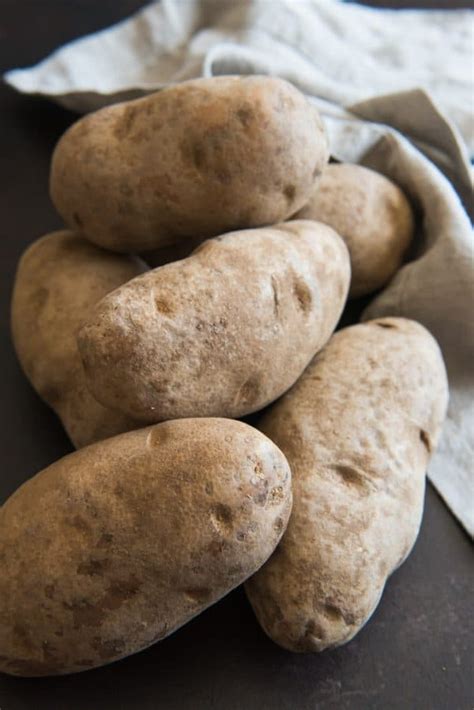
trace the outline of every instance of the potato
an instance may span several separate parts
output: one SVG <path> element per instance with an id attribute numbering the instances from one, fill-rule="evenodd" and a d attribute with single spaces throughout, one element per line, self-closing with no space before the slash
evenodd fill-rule
<path id="1" fill-rule="evenodd" d="M 271 228 L 236 232 L 205 242 L 187 259 L 163 266 L 133 280 L 102 300 L 78 334 L 78 343 L 90 389 L 101 403 L 145 422 L 195 416 L 217 416 L 240 417 L 263 407 L 279 396 L 294 383 L 314 355 L 324 344 L 334 330 L 345 301 L 350 277 L 349 257 L 343 240 L 327 226 L 307 221 L 283 223 Z"/>
<path id="2" fill-rule="evenodd" d="M 231 230 L 275 223 L 284 220 L 307 202 L 316 179 L 328 159 L 328 142 L 318 112 L 297 89 L 279 78 L 253 76 L 249 77 L 222 77 L 187 81 L 140 99 L 111 106 L 82 118 L 66 132 L 55 149 L 52 161 L 50 184 L 52 200 L 66 223 L 98 245 L 119 252 L 139 252 L 153 249 L 196 235 L 206 238 Z"/>
<path id="3" fill-rule="evenodd" d="M 384 286 L 399 269 L 414 232 L 414 219 L 411 207 L 405 195 L 400 188 L 383 175 L 359 165 L 343 164 L 331 164 L 326 167 L 317 183 L 309 203 L 295 215 L 295 219 L 313 219 L 326 223 L 338 232 L 344 239 L 350 252 L 352 276 L 350 298 L 364 296 Z"/>
<path id="4" fill-rule="evenodd" d="M 112 290 L 144 271 L 146 266 L 136 258 L 107 253 L 67 231 L 60 231 L 45 236 L 32 244 L 23 255 L 20 261 L 14 286 L 12 306 L 12 329 L 15 348 L 23 370 L 37 392 L 57 413 L 74 445 L 78 447 L 137 427 L 138 423 L 124 415 L 105 408 L 94 399 L 87 388 L 81 360 L 77 349 L 76 332 L 94 304 Z"/>
<path id="5" fill-rule="evenodd" d="M 286 526 L 291 506 L 291 473 L 283 453 L 262 434 L 242 422 L 219 419 L 189 419 L 163 423 L 91 445 L 58 461 L 22 486 L 0 509 L 0 670 L 14 675 L 35 676 L 69 673 L 103 665 L 132 654 L 165 637 L 241 583 L 264 563 L 275 547 Z"/>
<path id="6" fill-rule="evenodd" d="M 248 597 L 264 630 L 275 642 L 292 651 L 319 651 L 348 642 L 368 620 L 380 600 L 387 578 L 407 557 L 416 539 L 422 515 L 426 466 L 437 443 L 447 404 L 447 380 L 442 358 L 436 342 L 420 324 L 400 318 L 384 318 L 340 330 L 312 363 L 292 390 L 265 414 L 260 427 L 284 452 L 292 469 L 294 505 L 287 531 L 271 560 L 246 584 Z"/>

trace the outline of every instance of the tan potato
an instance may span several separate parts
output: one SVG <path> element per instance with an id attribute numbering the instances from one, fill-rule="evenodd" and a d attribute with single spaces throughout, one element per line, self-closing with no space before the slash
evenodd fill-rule
<path id="1" fill-rule="evenodd" d="M 293 389 L 269 410 L 259 426 L 284 452 L 292 469 L 294 505 L 288 528 L 275 554 L 246 585 L 248 597 L 264 630 L 275 642 L 292 651 L 319 651 L 348 642 L 369 619 L 380 599 L 388 576 L 405 560 L 415 542 L 422 517 L 426 467 L 437 442 L 447 406 L 447 383 L 443 360 L 435 340 L 419 323 L 399 318 L 385 318 L 340 330 L 310 365 Z"/>
<path id="2" fill-rule="evenodd" d="M 115 251 L 136 252 L 150 250 L 196 235 L 206 238 L 231 230 L 275 223 L 284 220 L 307 202 L 316 179 L 328 159 L 328 142 L 318 112 L 295 87 L 278 78 L 253 76 L 249 77 L 222 77 L 187 81 L 140 99 L 111 106 L 82 118 L 67 131 L 55 149 L 52 162 L 50 185 L 52 199 L 59 213 L 70 227 L 81 232 L 94 243 Z"/>
<path id="3" fill-rule="evenodd" d="M 76 672 L 112 662 L 160 641 L 245 580 L 263 564 L 276 546 L 286 526 L 291 506 L 291 475 L 285 457 L 264 435 L 242 422 L 218 419 L 175 420 L 108 439 L 65 457 L 24 484 L 0 509 L 0 670 L 14 675 L 37 676 Z"/>
<path id="4" fill-rule="evenodd" d="M 144 271 L 146 266 L 136 258 L 108 253 L 94 246 L 68 231 L 60 231 L 45 236 L 32 244 L 23 255 L 18 266 L 12 300 L 12 329 L 15 348 L 23 370 L 37 392 L 57 413 L 74 445 L 80 447 L 93 442 L 137 427 L 137 422 L 122 414 L 105 408 L 95 400 L 87 388 L 82 363 L 77 349 L 76 332 L 94 304 L 111 291 Z"/>
<path id="5" fill-rule="evenodd" d="M 295 219 L 313 219 L 326 223 L 338 232 L 347 244 L 351 259 L 352 280 L 349 294 L 350 298 L 366 295 L 384 286 L 398 270 L 413 236 L 414 228 L 414 219 L 411 207 L 405 195 L 399 187 L 383 175 L 359 165 L 345 164 L 331 164 L 326 167 L 316 185 L 309 203 L 295 215 Z"/>
<path id="6" fill-rule="evenodd" d="M 334 330 L 345 301 L 350 277 L 349 257 L 343 240 L 327 226 L 307 221 L 283 223 L 271 228 L 231 233 L 204 243 L 188 258 L 159 268 L 135 279 L 101 301 L 78 334 L 78 343 L 90 389 L 101 403 L 145 422 L 192 416 L 218 416 L 239 417 L 262 408 L 282 394 L 295 382 L 313 356 L 324 344 Z"/>

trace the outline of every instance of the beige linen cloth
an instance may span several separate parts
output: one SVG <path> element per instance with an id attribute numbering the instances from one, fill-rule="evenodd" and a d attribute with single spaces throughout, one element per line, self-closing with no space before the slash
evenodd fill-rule
<path id="1" fill-rule="evenodd" d="M 473 13 L 467 11 L 378 10 L 333 0 L 164 0 L 150 4 L 127 21 L 65 46 L 33 68 L 12 70 L 6 76 L 7 82 L 22 92 L 47 96 L 82 113 L 122 99 L 131 98 L 187 78 L 228 74 L 272 74 L 284 77 L 302 89 L 320 109 L 330 136 L 332 154 L 339 160 L 363 163 L 395 180 L 407 191 L 420 217 L 415 256 L 365 310 L 363 318 L 397 314 L 420 321 L 434 334 L 441 346 L 447 364 L 450 383 L 450 406 L 442 440 L 429 468 L 429 478 L 468 532 L 474 536 L 474 305 L 473 236 L 467 212 L 473 206 L 469 153 L 474 153 L 472 64 L 473 56 Z"/>

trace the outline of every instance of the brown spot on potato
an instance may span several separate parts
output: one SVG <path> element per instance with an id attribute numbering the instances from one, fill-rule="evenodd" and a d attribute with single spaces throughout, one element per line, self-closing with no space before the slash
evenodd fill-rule
<path id="1" fill-rule="evenodd" d="M 205 493 L 210 496 L 213 495 L 214 489 L 212 482 L 208 481 L 205 485 Z"/>
<path id="2" fill-rule="evenodd" d="M 265 506 L 266 502 L 267 502 L 268 494 L 266 490 L 264 490 L 255 495 L 253 498 L 254 503 L 262 507 Z"/>
<path id="3" fill-rule="evenodd" d="M 125 579 L 116 581 L 111 584 L 106 594 L 100 603 L 103 608 L 110 609 L 115 609 L 120 607 L 125 602 L 136 596 L 140 590 L 141 584 L 135 575 L 131 574 Z"/>
<path id="4" fill-rule="evenodd" d="M 201 605 L 206 603 L 211 598 L 212 592 L 209 588 L 203 587 L 197 587 L 184 590 L 184 593 L 188 600 L 193 604 Z"/>
<path id="5" fill-rule="evenodd" d="M 194 167 L 198 170 L 204 169 L 206 162 L 206 155 L 205 150 L 201 144 L 196 143 L 192 145 L 190 153 L 192 161 Z"/>
<path id="6" fill-rule="evenodd" d="M 291 184 L 289 184 L 284 187 L 283 192 L 283 193 L 285 197 L 290 203 L 294 200 L 296 193 L 296 189 L 295 185 Z"/>
<path id="7" fill-rule="evenodd" d="M 280 504 L 285 496 L 285 494 L 282 486 L 277 486 L 272 488 L 269 495 L 269 505 L 275 505 Z"/>
<path id="8" fill-rule="evenodd" d="M 22 647 L 26 652 L 30 652 L 34 650 L 34 644 L 32 643 L 28 633 L 26 629 L 18 624 L 13 625 L 13 635 L 14 633 L 16 643 Z"/>
<path id="9" fill-rule="evenodd" d="M 117 610 L 126 602 L 133 598 L 140 591 L 140 584 L 134 575 L 130 575 L 128 578 L 112 582 L 102 598 L 93 604 L 86 599 L 80 599 L 69 602 L 63 602 L 63 607 L 72 613 L 74 629 L 81 628 L 81 626 L 87 626 L 96 627 L 101 626 L 109 611 Z"/>
<path id="10" fill-rule="evenodd" d="M 231 183 L 232 179 L 232 175 L 230 171 L 226 169 L 219 169 L 215 171 L 215 175 L 218 181 L 223 184 L 227 185 Z"/>
<path id="11" fill-rule="evenodd" d="M 231 508 L 229 506 L 222 504 L 216 504 L 214 507 L 210 515 L 211 522 L 218 533 L 222 535 L 227 535 L 232 531 L 233 521 L 233 516 Z"/>
<path id="12" fill-rule="evenodd" d="M 363 473 L 353 466 L 341 464 L 335 464 L 330 467 L 343 479 L 341 480 L 348 485 L 367 490 L 368 484 L 366 477 Z"/>
<path id="13" fill-rule="evenodd" d="M 332 621 L 339 621 L 343 616 L 341 610 L 335 605 L 330 603 L 326 603 L 323 608 L 323 612 L 326 617 Z"/>
<path id="14" fill-rule="evenodd" d="M 128 216 L 134 212 L 134 208 L 130 200 L 123 199 L 123 200 L 118 201 L 117 206 L 117 213 L 122 216 Z"/>
<path id="15" fill-rule="evenodd" d="M 113 535 L 110 533 L 102 533 L 97 543 L 97 547 L 108 547 L 113 541 Z"/>
<path id="16" fill-rule="evenodd" d="M 420 439 L 429 454 L 433 453 L 432 452 L 432 447 L 433 449 L 429 435 L 425 430 L 421 429 L 420 428 L 419 437 Z"/>
<path id="17" fill-rule="evenodd" d="M 273 525 L 273 527 L 276 533 L 279 534 L 282 532 L 284 524 L 282 518 L 278 517 L 275 521 Z"/>
<path id="18" fill-rule="evenodd" d="M 80 228 L 84 227 L 83 226 L 83 221 L 80 216 L 78 212 L 73 212 L 73 220 L 76 225 Z"/>
<path id="19" fill-rule="evenodd" d="M 131 186 L 126 182 L 122 182 L 119 186 L 119 190 L 120 194 L 126 197 L 131 197 L 134 193 L 134 192 Z"/>
<path id="20" fill-rule="evenodd" d="M 314 620 L 311 619 L 306 622 L 304 635 L 307 637 L 311 636 L 318 640 L 322 639 L 321 629 L 319 628 Z"/>
<path id="21" fill-rule="evenodd" d="M 90 533 L 90 525 L 85 519 L 78 515 L 76 515 L 68 521 L 70 526 L 79 531 L 83 533 Z"/>
<path id="22" fill-rule="evenodd" d="M 258 399 L 260 388 L 260 384 L 259 380 L 257 376 L 252 376 L 243 383 L 238 392 L 236 399 L 237 402 L 242 403 L 248 404 Z"/>
<path id="23" fill-rule="evenodd" d="M 391 323 L 385 322 L 375 322 L 375 325 L 386 329 L 396 329 L 397 327 L 396 325 Z"/>
<path id="24" fill-rule="evenodd" d="M 210 542 L 206 549 L 209 554 L 213 557 L 220 556 L 224 550 L 226 546 L 225 542 L 221 539 L 222 540 L 214 540 Z"/>
<path id="25" fill-rule="evenodd" d="M 63 401 L 64 395 L 63 389 L 53 384 L 49 383 L 45 386 L 44 386 L 42 390 L 42 396 L 44 400 L 50 404 L 50 406 L 55 407 Z"/>
<path id="26" fill-rule="evenodd" d="M 265 608 L 269 619 L 271 624 L 278 622 L 283 621 L 284 615 L 279 604 L 277 602 L 272 596 L 268 595 L 265 600 Z"/>
<path id="27" fill-rule="evenodd" d="M 92 604 L 86 600 L 78 600 L 70 603 L 66 602 L 62 603 L 63 608 L 71 612 L 73 620 L 73 625 L 75 629 L 85 626 L 98 626 L 102 623 L 104 614 L 103 610 L 96 605 Z"/>
<path id="28" fill-rule="evenodd" d="M 102 576 L 104 572 L 107 567 L 107 560 L 99 559 L 94 559 L 92 558 L 88 560 L 79 564 L 77 568 L 77 574 L 81 575 L 92 576 Z"/>
<path id="29" fill-rule="evenodd" d="M 168 432 L 166 426 L 162 426 L 158 425 L 153 427 L 147 437 L 146 444 L 147 449 L 152 449 L 156 447 L 161 446 L 165 442 L 168 437 Z"/>
<path id="30" fill-rule="evenodd" d="M 56 651 L 57 649 L 51 645 L 49 641 L 43 641 L 41 645 L 44 658 L 44 659 L 49 661 L 54 660 Z"/>
<path id="31" fill-rule="evenodd" d="M 34 290 L 33 294 L 31 299 L 34 304 L 35 309 L 39 312 L 43 309 L 45 305 L 48 300 L 50 293 L 48 288 L 41 286 Z"/>
<path id="32" fill-rule="evenodd" d="M 155 306 L 157 311 L 165 315 L 168 315 L 172 313 L 174 309 L 173 308 L 169 303 L 169 302 L 164 299 L 159 298 L 155 298 Z"/>
<path id="33" fill-rule="evenodd" d="M 293 284 L 293 293 L 296 299 L 298 307 L 306 314 L 311 310 L 312 304 L 312 296 L 311 291 L 305 282 L 301 279 L 295 277 Z"/>
<path id="34" fill-rule="evenodd" d="M 242 566 L 240 565 L 235 565 L 228 568 L 228 574 L 230 578 L 241 575 L 242 573 Z"/>
<path id="35" fill-rule="evenodd" d="M 122 498 L 126 497 L 126 493 L 125 489 L 121 484 L 117 484 L 114 489 L 114 492 L 117 498 Z"/>
<path id="36" fill-rule="evenodd" d="M 141 110 L 139 106 L 129 105 L 123 111 L 122 115 L 116 123 L 113 133 L 117 140 L 122 140 L 126 138 L 131 131 L 134 123 Z"/>
<path id="37" fill-rule="evenodd" d="M 279 319 L 279 313 L 280 299 L 278 289 L 278 283 L 276 275 L 271 275 L 271 284 L 273 295 L 273 305 L 275 318 Z"/>
<path id="38" fill-rule="evenodd" d="M 44 589 L 45 596 L 49 599 L 52 599 L 54 596 L 55 589 L 55 585 L 53 584 L 49 584 L 51 585 L 46 585 Z"/>
<path id="39" fill-rule="evenodd" d="M 254 113 L 253 109 L 249 106 L 243 106 L 237 110 L 236 115 L 239 121 L 244 128 L 248 128 L 253 120 L 254 118 Z"/>
<path id="40" fill-rule="evenodd" d="M 162 639 L 168 634 L 169 630 L 169 625 L 165 623 L 160 628 L 153 637 L 152 642 L 153 643 L 154 643 Z"/>
<path id="41" fill-rule="evenodd" d="M 107 660 L 116 656 L 124 650 L 125 645 L 122 639 L 104 640 L 99 637 L 96 637 L 92 640 L 91 645 L 98 654 L 101 659 Z"/>

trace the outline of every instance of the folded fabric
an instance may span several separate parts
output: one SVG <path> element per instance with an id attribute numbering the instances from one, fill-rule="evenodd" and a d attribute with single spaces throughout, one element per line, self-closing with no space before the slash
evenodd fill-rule
<path id="1" fill-rule="evenodd" d="M 474 123 L 472 117 L 472 47 L 473 15 L 470 11 L 382 10 L 331 0 L 163 0 L 149 5 L 132 18 L 91 36 L 72 42 L 32 69 L 9 71 L 5 80 L 20 91 L 47 95 L 78 111 L 89 111 L 112 101 L 139 95 L 174 82 L 195 77 L 234 73 L 276 74 L 293 82 L 304 92 L 344 106 L 379 94 L 424 87 L 457 126 L 470 149 L 474 154 Z"/>
<path id="2" fill-rule="evenodd" d="M 5 80 L 23 92 L 46 95 L 77 111 L 88 111 L 118 100 L 135 97 L 183 79 L 226 74 L 271 74 L 285 77 L 303 90 L 320 109 L 329 132 L 332 154 L 339 160 L 362 163 L 394 179 L 407 192 L 420 217 L 415 259 L 401 268 L 387 288 L 370 303 L 363 316 L 398 315 L 416 319 L 428 327 L 442 347 L 450 379 L 450 407 L 441 443 L 427 474 L 468 532 L 474 536 L 474 320 L 473 237 L 467 211 L 472 205 L 472 179 L 466 142 L 474 153 L 474 133 L 472 117 L 472 13 L 468 11 L 387 11 L 327 0 L 164 0 L 150 5 L 125 22 L 64 47 L 32 69 L 10 71 Z"/>

